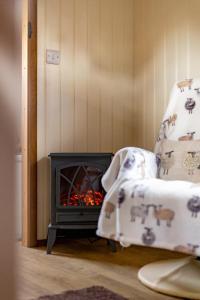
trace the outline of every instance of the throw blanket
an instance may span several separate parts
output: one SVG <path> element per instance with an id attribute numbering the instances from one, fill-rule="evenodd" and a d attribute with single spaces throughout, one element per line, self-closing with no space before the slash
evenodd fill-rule
<path id="1" fill-rule="evenodd" d="M 157 179 L 158 166 L 158 162 L 154 153 L 137 148 L 130 147 L 122 149 L 116 153 L 110 166 L 102 180 L 103 186 L 107 193 L 102 208 L 99 220 L 97 233 L 99 236 L 119 241 L 124 247 L 133 244 L 163 248 L 200 256 L 200 185 L 186 181 L 168 181 Z"/>

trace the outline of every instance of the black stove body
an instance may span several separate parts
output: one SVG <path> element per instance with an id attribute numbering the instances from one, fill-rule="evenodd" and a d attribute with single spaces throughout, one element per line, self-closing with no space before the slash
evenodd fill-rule
<path id="1" fill-rule="evenodd" d="M 96 229 L 99 216 L 105 193 L 105 192 L 101 184 L 101 178 L 108 168 L 111 162 L 113 154 L 111 153 L 53 153 L 49 154 L 51 166 L 51 222 L 48 227 L 47 249 L 47 253 L 50 254 L 56 239 L 57 230 L 68 229 L 75 229 L 80 230 L 85 229 L 89 230 Z"/>

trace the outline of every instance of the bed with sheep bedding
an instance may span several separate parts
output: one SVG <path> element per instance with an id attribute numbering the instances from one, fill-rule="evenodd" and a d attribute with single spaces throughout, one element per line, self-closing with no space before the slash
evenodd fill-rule
<path id="1" fill-rule="evenodd" d="M 118 241 L 124 246 L 128 246 L 133 244 L 163 248 L 182 252 L 200 256 L 200 126 L 199 122 L 200 110 L 200 93 L 197 92 L 200 85 L 200 80 L 190 80 L 190 86 L 187 86 L 187 81 L 183 82 L 180 90 L 180 83 L 175 84 L 171 97 L 167 111 L 164 117 L 154 153 L 139 148 L 129 147 L 120 150 L 116 153 L 110 166 L 102 180 L 103 186 L 107 193 L 102 208 L 99 220 L 97 233 L 99 236 Z"/>

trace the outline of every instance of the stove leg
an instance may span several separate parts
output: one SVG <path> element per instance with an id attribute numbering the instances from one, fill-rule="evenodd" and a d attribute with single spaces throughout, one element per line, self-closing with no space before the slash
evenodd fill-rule
<path id="1" fill-rule="evenodd" d="M 115 241 L 111 240 L 107 240 L 107 243 L 110 247 L 112 252 L 117 252 L 117 249 Z"/>
<path id="2" fill-rule="evenodd" d="M 47 254 L 51 254 L 52 249 L 56 239 L 56 229 L 54 228 L 49 227 L 48 230 L 47 245 Z"/>

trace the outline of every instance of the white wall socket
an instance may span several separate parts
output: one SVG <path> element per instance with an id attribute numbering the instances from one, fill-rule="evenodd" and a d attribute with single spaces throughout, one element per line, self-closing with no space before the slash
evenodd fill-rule
<path id="1" fill-rule="evenodd" d="M 46 63 L 49 64 L 59 65 L 60 63 L 60 51 L 47 49 L 46 52 Z"/>

